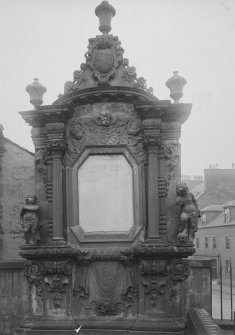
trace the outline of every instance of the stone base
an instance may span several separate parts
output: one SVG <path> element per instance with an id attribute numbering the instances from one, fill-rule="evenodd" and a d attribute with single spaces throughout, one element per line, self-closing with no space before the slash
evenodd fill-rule
<path id="1" fill-rule="evenodd" d="M 42 320 L 36 323 L 31 324 L 29 323 L 17 329 L 14 333 L 14 335 L 53 335 L 58 334 L 63 335 L 76 334 L 75 329 L 81 324 L 83 325 L 78 334 L 95 335 L 165 335 L 184 335 L 184 329 L 181 328 L 177 322 L 169 318 L 151 319 L 153 318 L 133 318 L 128 320 L 124 320 L 119 318 L 106 317 L 98 320 L 94 318 L 92 319 L 70 321 L 66 320 L 58 322 L 56 321 L 44 321 Z"/>

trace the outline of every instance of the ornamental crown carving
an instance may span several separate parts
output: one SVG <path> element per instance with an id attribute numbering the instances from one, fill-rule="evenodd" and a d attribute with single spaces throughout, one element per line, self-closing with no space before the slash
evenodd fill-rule
<path id="1" fill-rule="evenodd" d="M 117 36 L 114 36 L 108 33 L 111 29 L 111 17 L 115 15 L 115 10 L 106 0 L 98 7 L 98 15 L 96 9 L 96 14 L 102 21 L 102 11 L 106 13 L 109 8 L 110 15 L 109 22 L 102 22 L 99 28 L 104 34 L 89 39 L 88 51 L 85 54 L 85 63 L 80 64 L 80 70 L 75 70 L 73 74 L 73 81 L 66 82 L 64 86 L 64 94 L 83 89 L 100 86 L 121 86 L 141 89 L 150 93 L 153 94 L 153 88 L 147 88 L 146 81 L 143 77 L 137 77 L 135 66 L 129 66 L 129 62 L 128 59 L 123 57 L 124 51 Z M 104 21 L 105 19 L 106 15 L 104 15 Z"/>

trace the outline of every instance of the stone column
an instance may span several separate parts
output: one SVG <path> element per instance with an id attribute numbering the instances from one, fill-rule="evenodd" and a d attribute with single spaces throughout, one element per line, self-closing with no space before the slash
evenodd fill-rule
<path id="1" fill-rule="evenodd" d="M 65 242 L 63 234 L 63 197 L 62 176 L 62 172 L 63 166 L 62 161 L 65 147 L 64 132 L 64 123 L 60 122 L 54 123 L 47 123 L 46 127 L 48 136 L 48 148 L 50 153 L 50 157 L 52 168 L 52 211 L 53 233 L 52 242 L 63 243 Z"/>
<path id="2" fill-rule="evenodd" d="M 147 164 L 147 218 L 148 226 L 146 240 L 147 243 L 155 243 L 160 240 L 159 227 L 159 203 L 158 184 L 159 168 L 158 157 L 158 153 L 160 141 L 160 131 L 161 119 L 144 119 L 143 122 L 143 126 L 146 143 L 147 149 L 147 155 L 148 159 Z"/>

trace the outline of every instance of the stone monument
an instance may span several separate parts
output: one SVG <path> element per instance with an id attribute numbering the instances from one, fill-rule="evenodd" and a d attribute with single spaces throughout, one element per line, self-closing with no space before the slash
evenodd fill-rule
<path id="1" fill-rule="evenodd" d="M 174 103 L 154 97 L 152 88 L 148 88 L 145 79 L 137 76 L 135 67 L 130 65 L 118 38 L 110 34 L 112 17 L 116 10 L 105 0 L 94 10 L 100 21 L 99 29 L 102 34 L 90 39 L 84 62 L 73 74 L 73 80 L 65 83 L 64 92 L 52 105 L 42 105 L 42 96 L 46 89 L 36 80 L 26 87 L 35 110 L 21 112 L 22 117 L 32 128 L 32 136 L 35 147 L 35 195 L 38 200 L 38 207 L 33 214 L 40 231 L 40 239 L 33 243 L 31 236 L 26 235 L 26 244 L 21 247 L 20 255 L 26 259 L 25 274 L 31 286 L 31 311 L 16 334 L 75 334 L 75 329 L 82 334 L 184 334 L 185 320 L 182 283 L 189 275 L 190 268 L 186 258 L 194 253 L 193 240 L 199 214 L 196 202 L 185 185 L 180 184 L 180 139 L 181 126 L 187 119 L 191 110 L 191 104 L 179 103 L 186 80 L 176 72 L 167 82 Z M 23 218 L 30 210 L 25 206 L 22 213 Z"/>

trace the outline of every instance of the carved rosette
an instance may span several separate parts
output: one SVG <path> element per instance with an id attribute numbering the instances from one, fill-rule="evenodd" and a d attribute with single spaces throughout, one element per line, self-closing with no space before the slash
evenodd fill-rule
<path id="1" fill-rule="evenodd" d="M 171 261 L 170 270 L 170 274 L 172 282 L 175 284 L 179 282 L 182 282 L 188 278 L 190 273 L 190 268 L 189 264 L 187 260 L 179 259 L 175 259 Z"/>
<path id="2" fill-rule="evenodd" d="M 132 105 L 120 103 L 99 103 L 92 105 L 88 105 L 80 107 L 69 122 L 67 127 L 66 134 L 68 147 L 65 154 L 64 163 L 66 165 L 72 165 L 72 164 L 84 147 L 93 145 L 97 146 L 128 146 L 132 152 L 137 161 L 142 165 L 145 161 L 145 153 L 144 148 L 141 122 L 134 110 Z"/>

